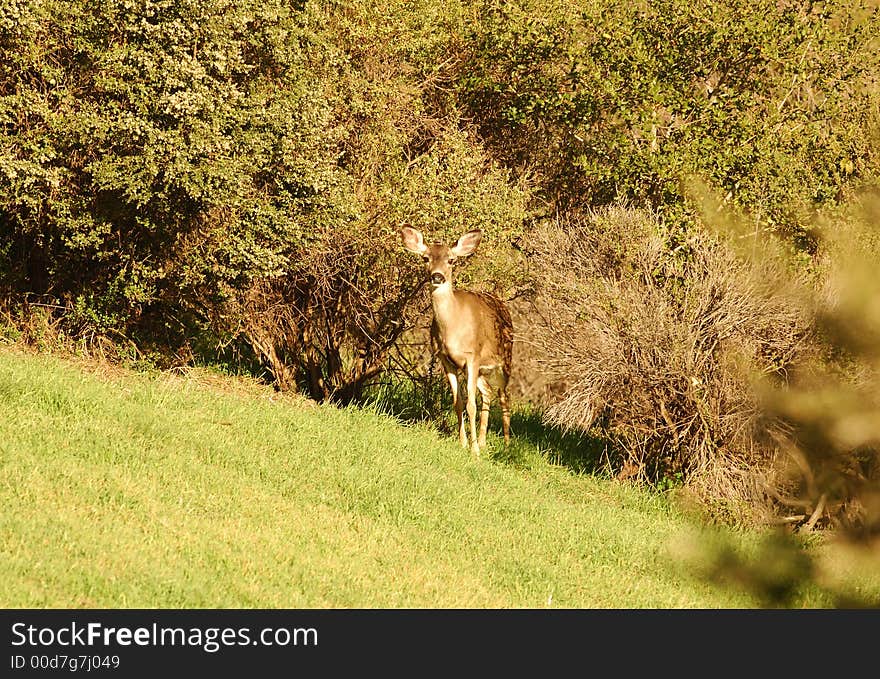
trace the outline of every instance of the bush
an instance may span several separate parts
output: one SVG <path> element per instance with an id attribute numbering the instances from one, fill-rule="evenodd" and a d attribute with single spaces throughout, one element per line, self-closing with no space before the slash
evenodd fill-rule
<path id="1" fill-rule="evenodd" d="M 757 508 L 767 493 L 765 485 L 775 483 L 775 451 L 761 439 L 770 424 L 764 421 L 752 371 L 783 380 L 787 371 L 811 349 L 811 313 L 794 302 L 792 286 L 782 284 L 782 261 L 768 260 L 750 264 L 740 261 L 728 247 L 710 236 L 693 236 L 678 250 L 666 248 L 656 216 L 643 211 L 617 207 L 590 212 L 560 224 L 549 224 L 528 239 L 530 273 L 536 282 L 535 319 L 528 341 L 541 351 L 535 359 L 551 378 L 564 385 L 564 395 L 547 409 L 548 419 L 562 426 L 586 431 L 595 424 L 603 428 L 618 447 L 617 474 L 661 485 L 682 483 L 715 508 L 740 513 L 748 502 Z"/>
<path id="2" fill-rule="evenodd" d="M 816 295 L 812 287 L 800 290 L 802 307 L 816 299 L 816 337 L 822 360 L 809 362 L 792 375 L 783 389 L 762 389 L 762 406 L 767 415 L 783 423 L 785 436 L 776 440 L 784 454 L 790 493 L 774 497 L 795 520 L 803 520 L 807 531 L 816 525 L 833 525 L 842 529 L 841 534 L 869 548 L 880 534 L 880 281 L 876 275 L 880 262 L 880 194 L 875 188 L 852 203 L 840 214 L 823 223 L 822 294 Z"/>
<path id="3" fill-rule="evenodd" d="M 428 104 L 443 85 L 433 59 L 446 33 L 435 34 L 428 16 L 406 3 L 355 2 L 344 8 L 282 1 L 229 3 L 225 0 L 63 2 L 18 0 L 0 13 L 0 177 L 0 293 L 57 308 L 67 333 L 81 337 L 106 336 L 158 348 L 173 361 L 189 361 L 200 351 L 211 361 L 224 346 L 263 362 L 281 388 L 302 387 L 317 398 L 353 399 L 382 366 L 390 347 L 411 322 L 407 302 L 418 293 L 419 269 L 398 255 L 398 223 L 409 220 L 439 235 L 480 225 L 495 248 L 521 233 L 527 190 L 508 182 L 508 173 L 491 163 L 455 112 L 434 118 Z M 496 270 L 472 268 L 472 278 L 513 275 L 512 259 L 502 257 Z"/>
<path id="4" fill-rule="evenodd" d="M 880 596 L 869 588 L 852 589 L 847 580 L 855 571 L 873 575 L 880 572 L 880 359 L 880 279 L 876 276 L 880 254 L 880 194 L 876 189 L 863 194 L 843 212 L 824 224 L 822 246 L 823 294 L 816 305 L 817 343 L 822 352 L 822 361 L 811 361 L 793 374 L 786 385 L 778 388 L 768 386 L 761 390 L 761 405 L 767 416 L 782 424 L 783 435 L 774 439 L 781 452 L 781 472 L 789 492 L 773 494 L 781 515 L 778 521 L 787 528 L 798 526 L 798 533 L 808 533 L 816 527 L 835 527 L 833 537 L 822 551 L 804 551 L 804 538 L 781 531 L 769 537 L 757 552 L 745 555 L 728 545 L 701 549 L 710 553 L 712 564 L 706 575 L 714 581 L 744 588 L 758 595 L 766 606 L 790 606 L 796 593 L 806 584 L 826 592 L 836 606 L 847 608 L 879 607 Z M 814 289 L 801 290 L 801 304 L 812 304 Z"/>
<path id="5" fill-rule="evenodd" d="M 16 2 L 23 21 L 10 23 L 2 36 L 2 151 L 0 170 L 9 181 L 0 184 L 4 282 L 16 292 L 55 299 L 71 310 L 68 318 L 93 329 L 130 335 L 142 331 L 179 341 L 194 331 L 204 316 L 184 313 L 227 286 L 244 286 L 256 279 L 279 274 L 290 261 L 291 247 L 305 240 L 316 224 L 345 220 L 346 179 L 325 150 L 336 143 L 328 109 L 307 72 L 307 36 L 299 15 L 282 2 L 238 3 L 234 8 L 220 0 L 105 2 Z"/>
<path id="6" fill-rule="evenodd" d="M 815 208 L 836 203 L 855 183 L 878 179 L 880 159 L 870 145 L 870 118 L 880 95 L 874 86 L 880 69 L 880 10 L 857 0 L 816 3 L 744 1 L 727 2 L 675 0 L 647 3 L 573 3 L 546 0 L 542 2 L 480 3 L 458 46 L 456 90 L 462 107 L 475 119 L 484 138 L 501 159 L 538 181 L 542 197 L 558 210 L 613 204 L 621 199 L 656 211 L 668 226 L 695 220 L 681 183 L 683 175 L 698 174 L 738 205 L 747 209 L 760 227 L 784 232 L 809 246 Z"/>

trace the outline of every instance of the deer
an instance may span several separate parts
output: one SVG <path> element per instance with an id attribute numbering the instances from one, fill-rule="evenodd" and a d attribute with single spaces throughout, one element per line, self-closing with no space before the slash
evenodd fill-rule
<path id="1" fill-rule="evenodd" d="M 430 335 L 449 384 L 457 417 L 459 438 L 462 447 L 469 448 L 463 412 L 466 408 L 470 431 L 470 452 L 476 456 L 485 448 L 490 406 L 495 390 L 499 395 L 505 446 L 510 442 L 510 415 L 507 388 L 512 364 L 513 328 L 510 312 L 500 299 L 487 293 L 453 288 L 453 267 L 457 260 L 472 254 L 482 240 L 482 232 L 478 229 L 467 231 L 452 247 L 440 242 L 426 243 L 420 231 L 407 225 L 401 228 L 402 244 L 410 252 L 422 257 L 426 267 L 431 288 L 433 319 Z M 476 426 L 476 394 L 478 390 L 481 396 L 479 435 Z M 464 378 L 466 386 L 466 406 L 462 401 L 459 386 L 459 376 Z"/>

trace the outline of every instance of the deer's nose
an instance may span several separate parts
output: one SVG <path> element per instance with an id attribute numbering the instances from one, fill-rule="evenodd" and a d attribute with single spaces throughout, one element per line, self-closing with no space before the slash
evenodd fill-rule
<path id="1" fill-rule="evenodd" d="M 436 285 L 440 285 L 445 282 L 445 278 L 443 274 L 439 272 L 434 272 L 431 276 L 431 280 L 432 284 Z"/>

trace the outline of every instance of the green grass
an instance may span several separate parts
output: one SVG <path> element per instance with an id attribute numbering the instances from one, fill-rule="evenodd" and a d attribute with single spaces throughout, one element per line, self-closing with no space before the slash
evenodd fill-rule
<path id="1" fill-rule="evenodd" d="M 756 601 L 735 590 L 714 587 L 691 572 L 671 549 L 693 529 L 688 518 L 662 496 L 556 464 L 552 446 L 535 435 L 517 438 L 508 452 L 492 437 L 495 456 L 478 460 L 426 424 L 408 425 L 373 411 L 314 405 L 297 398 L 279 396 L 268 388 L 202 372 L 181 376 L 101 370 L 57 358 L 0 350 L 0 607 L 541 607 L 614 608 L 751 607 Z M 805 592 L 799 605 L 826 606 L 819 593 Z M 748 548 L 757 536 L 744 534 L 735 539 Z"/>

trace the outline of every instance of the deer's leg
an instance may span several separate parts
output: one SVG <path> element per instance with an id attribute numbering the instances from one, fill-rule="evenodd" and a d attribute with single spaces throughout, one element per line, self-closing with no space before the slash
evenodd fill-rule
<path id="1" fill-rule="evenodd" d="M 485 448 L 491 400 L 492 396 L 492 390 L 488 381 L 484 376 L 479 376 L 477 380 L 477 387 L 481 396 L 480 423 L 478 444 L 479 448 Z"/>
<path id="2" fill-rule="evenodd" d="M 479 450 L 477 435 L 476 418 L 476 403 L 477 377 L 478 369 L 473 363 L 469 362 L 466 367 L 467 371 L 467 410 L 470 428 L 470 446 L 471 452 L 478 456 Z"/>
<path id="3" fill-rule="evenodd" d="M 500 387 L 499 390 L 500 403 L 502 411 L 502 422 L 505 445 L 509 444 L 510 438 L 510 418 L 509 401 L 507 391 L 506 379 Z"/>
<path id="4" fill-rule="evenodd" d="M 446 372 L 446 374 L 452 392 L 453 404 L 456 414 L 460 443 L 463 447 L 467 447 L 467 439 L 463 414 L 464 405 L 460 396 L 458 385 L 458 378 L 455 370 Z"/>

